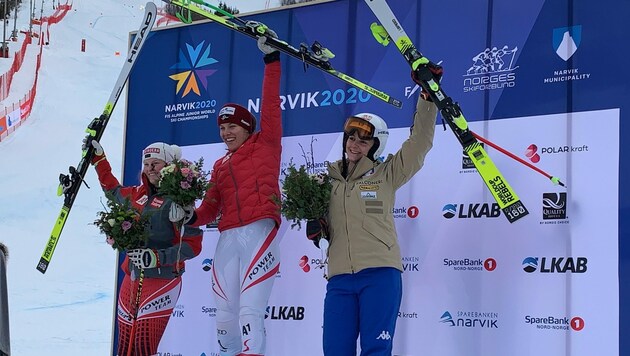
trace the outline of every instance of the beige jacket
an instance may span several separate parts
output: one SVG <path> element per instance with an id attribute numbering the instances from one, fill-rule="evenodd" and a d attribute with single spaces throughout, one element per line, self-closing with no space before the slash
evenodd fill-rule
<path id="1" fill-rule="evenodd" d="M 328 169 L 332 182 L 332 191 L 327 220 L 329 225 L 330 243 L 328 254 L 328 278 L 345 273 L 355 273 L 367 268 L 376 267 L 393 267 L 402 271 L 401 255 L 394 223 L 392 211 L 395 203 L 395 192 L 423 167 L 425 156 L 432 147 L 437 109 L 433 103 L 418 99 L 412 133 L 395 155 L 390 154 L 384 162 L 372 162 L 368 157 L 363 157 L 349 174 L 347 180 L 342 177 L 342 162 L 338 161 L 329 165 Z"/>

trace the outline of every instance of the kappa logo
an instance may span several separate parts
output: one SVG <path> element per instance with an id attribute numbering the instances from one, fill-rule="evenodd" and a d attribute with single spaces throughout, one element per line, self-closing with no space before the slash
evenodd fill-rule
<path id="1" fill-rule="evenodd" d="M 380 340 L 390 340 L 391 338 L 391 337 L 388 331 L 384 330 L 383 330 L 380 335 L 375 339 Z"/>
<path id="2" fill-rule="evenodd" d="M 554 51 L 562 60 L 566 61 L 575 54 L 581 42 L 582 32 L 582 25 L 574 25 L 576 26 L 557 28 L 553 29 L 552 36 L 552 42 Z"/>
<path id="3" fill-rule="evenodd" d="M 206 91 L 208 87 L 208 77 L 214 74 L 218 70 L 214 69 L 208 69 L 208 67 L 219 62 L 210 56 L 211 44 L 209 44 L 204 48 L 205 41 L 203 41 L 195 46 L 187 43 L 185 52 L 180 49 L 178 58 L 178 62 L 173 65 L 169 68 L 181 71 L 168 77 L 176 82 L 176 92 L 183 98 L 192 92 L 201 97 L 199 82 Z"/>

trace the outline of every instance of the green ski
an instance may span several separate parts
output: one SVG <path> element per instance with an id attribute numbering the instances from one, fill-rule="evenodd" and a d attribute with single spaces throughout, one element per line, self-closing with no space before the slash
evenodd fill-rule
<path id="1" fill-rule="evenodd" d="M 381 44 L 386 45 L 391 40 L 420 79 L 422 87 L 429 93 L 445 121 L 454 133 L 484 181 L 490 192 L 511 224 L 529 213 L 507 181 L 492 161 L 483 147 L 470 130 L 461 110 L 458 104 L 445 94 L 439 83 L 435 81 L 428 67 L 429 59 L 423 56 L 416 48 L 393 13 L 386 0 L 364 0 L 382 25 L 372 24 L 371 29 L 374 36 Z"/>

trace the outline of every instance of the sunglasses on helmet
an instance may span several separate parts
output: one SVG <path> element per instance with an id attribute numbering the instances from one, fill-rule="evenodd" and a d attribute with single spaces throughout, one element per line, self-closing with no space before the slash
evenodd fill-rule
<path id="1" fill-rule="evenodd" d="M 359 138 L 363 140 L 370 140 L 374 138 L 375 128 L 372 124 L 365 120 L 360 118 L 354 117 L 349 117 L 344 125 L 344 133 L 351 135 L 356 132 Z"/>

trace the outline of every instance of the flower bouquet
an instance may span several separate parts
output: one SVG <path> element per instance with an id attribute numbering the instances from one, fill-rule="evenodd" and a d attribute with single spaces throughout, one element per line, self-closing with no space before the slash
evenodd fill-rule
<path id="1" fill-rule="evenodd" d="M 196 200 L 203 198 L 207 189 L 209 188 L 208 173 L 203 171 L 203 157 L 196 162 L 192 162 L 184 159 L 176 160 L 164 167 L 161 171 L 161 178 L 159 183 L 158 192 L 164 196 L 169 198 L 182 207 L 190 206 L 194 206 Z"/>
<path id="2" fill-rule="evenodd" d="M 287 173 L 283 182 L 281 208 L 281 214 L 288 220 L 292 221 L 291 228 L 297 226 L 301 229 L 301 220 L 309 220 L 318 219 L 327 215 L 328 208 L 332 186 L 329 176 L 324 172 L 317 172 L 316 166 L 312 152 L 312 139 L 310 156 L 309 158 L 300 144 L 306 163 L 298 168 L 291 162 L 287 170 Z"/>
<path id="3" fill-rule="evenodd" d="M 127 199 L 122 203 L 117 202 L 112 196 L 107 196 L 108 200 L 106 209 L 97 213 L 98 219 L 94 221 L 94 225 L 96 225 L 102 233 L 106 235 L 113 248 L 119 251 L 124 251 L 132 249 L 141 248 L 146 246 L 148 235 L 149 216 L 142 216 L 136 209 L 132 207 L 130 201 Z"/>

